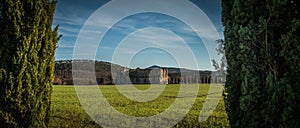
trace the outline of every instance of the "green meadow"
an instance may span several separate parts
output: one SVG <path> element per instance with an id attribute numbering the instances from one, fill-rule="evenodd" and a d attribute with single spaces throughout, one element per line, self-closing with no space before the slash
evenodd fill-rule
<path id="1" fill-rule="evenodd" d="M 199 114 L 205 101 L 207 96 L 215 94 L 209 94 L 209 85 L 205 84 L 198 85 L 166 85 L 164 89 L 160 95 L 156 98 L 148 102 L 140 102 L 131 100 L 122 95 L 118 90 L 116 86 L 97 86 L 102 93 L 105 98 L 113 108 L 124 114 L 137 117 L 147 117 L 155 115 L 165 111 L 178 98 L 189 98 L 187 97 L 178 97 L 181 86 L 187 86 L 191 87 L 196 86 L 200 86 L 197 94 L 196 99 L 192 107 L 188 112 L 186 116 L 178 123 L 173 127 L 229 127 L 229 123 L 227 119 L 227 115 L 225 109 L 223 98 L 220 98 L 220 101 L 210 117 L 204 122 L 199 122 Z M 91 128 L 100 127 L 98 124 L 94 122 L 84 110 L 81 105 L 78 99 L 74 86 L 53 86 L 50 126 L 51 127 L 60 127 L 64 128 L 71 127 L 80 127 Z M 142 90 L 146 90 L 150 88 L 150 85 L 134 85 L 136 89 Z M 96 86 L 81 86 L 77 88 L 84 90 Z M 129 85 L 117 85 L 123 87 L 121 88 L 125 88 Z M 217 86 L 223 86 L 221 85 L 214 85 Z M 156 86 L 161 86 L 159 85 L 153 85 Z"/>

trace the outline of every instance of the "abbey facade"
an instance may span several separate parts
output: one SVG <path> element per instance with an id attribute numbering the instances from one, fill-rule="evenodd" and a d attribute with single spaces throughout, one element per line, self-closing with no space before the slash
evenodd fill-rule
<path id="1" fill-rule="evenodd" d="M 155 69 L 125 69 L 125 70 L 118 73 L 116 73 L 116 77 L 114 79 L 114 83 L 117 84 L 168 84 L 169 77 L 168 74 L 168 69 L 164 68 L 159 68 Z"/>
<path id="2" fill-rule="evenodd" d="M 135 69 L 125 70 L 118 73 L 117 74 L 114 80 L 116 85 L 117 84 L 168 84 L 200 84 L 219 83 L 223 83 L 225 82 L 225 78 L 221 77 L 218 72 L 206 71 L 200 71 L 186 70 L 180 71 L 180 69 L 170 68 L 155 68 L 153 69 Z"/>

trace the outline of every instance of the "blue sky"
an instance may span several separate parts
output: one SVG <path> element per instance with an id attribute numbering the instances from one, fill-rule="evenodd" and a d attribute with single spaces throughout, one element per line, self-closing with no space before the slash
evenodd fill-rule
<path id="1" fill-rule="evenodd" d="M 142 12 L 127 16 L 117 21 L 106 32 L 101 40 L 96 44 L 89 44 L 99 38 L 97 34 L 103 28 L 108 27 L 106 23 L 111 23 L 110 18 L 121 13 L 116 11 L 111 11 L 104 17 L 96 17 L 96 21 L 89 17 L 98 16 L 94 14 L 111 1 L 103 0 L 60 0 L 57 4 L 53 26 L 60 24 L 59 33 L 63 35 L 58 45 L 55 56 L 56 60 L 60 60 L 73 59 L 74 47 L 80 47 L 85 50 L 75 57 L 77 59 L 92 59 L 110 62 L 133 68 L 139 67 L 144 68 L 154 65 L 173 67 L 179 67 L 191 69 L 195 69 L 208 70 L 212 69 L 210 60 L 213 58 L 217 59 L 221 58 L 215 53 L 209 55 L 207 51 L 213 51 L 218 45 L 214 42 L 219 38 L 211 35 L 211 31 L 206 28 L 196 30 L 190 26 L 184 21 L 176 17 L 156 12 Z M 222 38 L 223 28 L 221 21 L 221 0 L 192 0 L 191 2 L 201 9 L 209 18 Z M 91 34 L 78 38 L 82 31 L 86 28 L 85 24 L 88 20 L 93 25 L 88 25 L 89 30 L 95 32 L 95 34 Z M 182 13 L 191 18 L 197 16 L 194 14 L 188 14 Z M 184 8 L 172 11 L 179 12 L 184 12 Z M 86 40 L 81 45 L 76 44 L 81 40 Z M 204 45 L 203 40 L 205 40 L 210 46 Z M 124 5 L 119 5 L 119 7 L 127 6 L 132 4 Z M 96 47 L 96 51 L 90 50 Z M 201 38 L 197 33 L 201 33 Z M 196 65 L 191 60 L 195 60 Z M 136 8 L 134 6 L 130 8 Z"/>

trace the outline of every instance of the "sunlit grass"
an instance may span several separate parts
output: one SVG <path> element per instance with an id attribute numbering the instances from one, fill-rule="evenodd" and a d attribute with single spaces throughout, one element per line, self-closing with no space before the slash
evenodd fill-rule
<path id="1" fill-rule="evenodd" d="M 74 86 L 54 86 L 53 88 L 52 101 L 51 112 L 50 127 L 99 127 L 85 112 L 81 106 L 76 94 Z M 180 85 L 167 85 L 164 90 L 162 94 L 157 98 L 149 102 L 139 102 L 128 99 L 124 96 L 117 90 L 116 86 L 99 86 L 99 88 L 108 102 L 117 110 L 122 113 L 133 116 L 140 117 L 145 117 L 154 115 L 162 112 L 166 110 L 174 101 L 177 97 L 178 93 L 180 89 Z M 229 127 L 229 124 L 227 120 L 227 113 L 226 115 L 223 99 L 221 99 L 213 114 L 209 117 L 207 121 L 201 123 L 198 121 L 199 115 L 206 98 L 209 89 L 209 85 L 202 84 L 204 85 L 181 85 L 184 86 L 199 86 L 198 94 L 193 106 L 185 118 L 173 127 Z M 146 90 L 150 88 L 150 85 L 133 85 L 140 90 Z M 119 85 L 125 87 L 128 85 Z M 83 88 L 89 88 L 88 86 Z M 159 85 L 153 85 L 156 86 L 161 86 Z"/>

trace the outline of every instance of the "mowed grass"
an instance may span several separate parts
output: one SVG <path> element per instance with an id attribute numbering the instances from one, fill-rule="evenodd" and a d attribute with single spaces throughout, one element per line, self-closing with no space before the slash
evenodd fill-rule
<path id="1" fill-rule="evenodd" d="M 189 97 L 178 97 L 179 92 L 181 86 L 189 87 L 194 88 L 194 86 L 198 86 L 199 88 L 197 96 L 195 101 L 192 107 L 189 111 L 187 115 L 178 123 L 173 127 L 229 127 L 227 116 L 225 109 L 223 98 L 221 98 L 219 103 L 211 116 L 207 120 L 203 122 L 199 122 L 199 115 L 207 95 L 212 95 L 214 94 L 208 94 L 209 85 L 203 84 L 199 85 L 193 84 L 194 85 L 166 85 L 162 93 L 156 98 L 148 102 L 140 102 L 131 100 L 127 98 L 119 92 L 116 86 L 99 86 L 99 89 L 103 94 L 105 98 L 109 103 L 113 107 L 120 112 L 130 116 L 141 117 L 147 117 L 155 115 L 165 111 L 167 109 L 174 103 L 177 98 L 183 98 L 184 102 L 185 98 L 191 98 Z M 94 122 L 84 110 L 81 105 L 77 97 L 76 91 L 74 86 L 53 86 L 50 126 L 51 127 L 74 127 L 97 128 L 101 126 Z M 150 89 L 150 85 L 135 85 L 136 88 L 140 90 L 144 90 Z M 117 85 L 122 87 L 127 93 L 131 93 L 131 90 L 126 90 L 128 85 Z M 84 90 L 91 88 L 91 86 L 82 86 L 77 88 Z M 162 85 L 153 85 L 155 91 L 155 88 Z M 189 91 L 184 94 L 188 95 Z M 221 86 L 220 84 L 215 86 Z"/>

